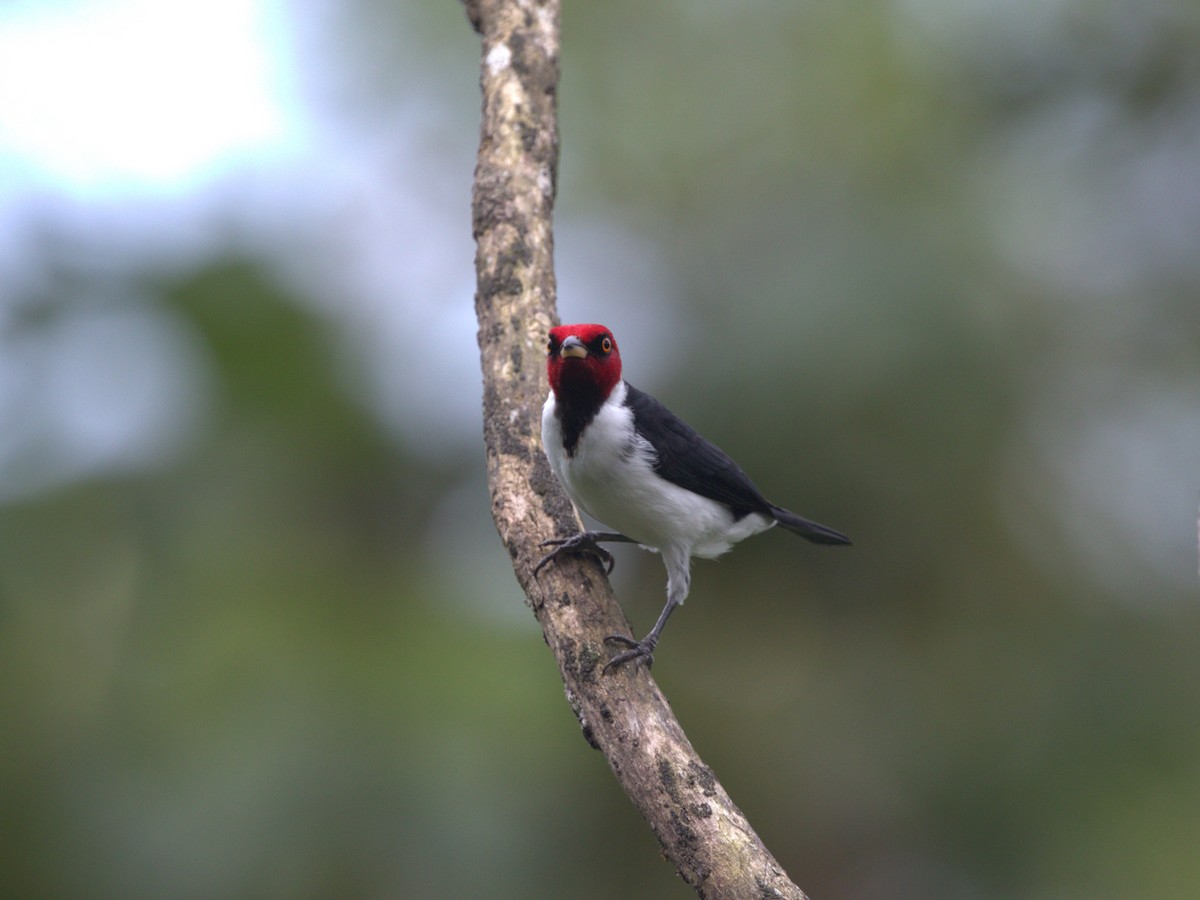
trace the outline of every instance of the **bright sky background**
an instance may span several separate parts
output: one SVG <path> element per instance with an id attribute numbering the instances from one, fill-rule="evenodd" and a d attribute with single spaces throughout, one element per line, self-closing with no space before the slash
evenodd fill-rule
<path id="1" fill-rule="evenodd" d="M 202 3 L 153 0 L 45 0 L 0 6 L 0 197 L 39 181 L 84 197 L 146 187 L 167 191 L 191 187 L 247 156 L 280 153 L 301 138 L 300 114 L 289 87 L 288 62 L 279 6 L 271 0 L 208 0 Z"/>
<path id="2" fill-rule="evenodd" d="M 295 22 L 282 0 L 20 0 L 0 5 L 0 405 L 0 499 L 97 471 L 169 460 L 203 420 L 212 388 L 204 346 L 182 321 L 147 297 L 133 296 L 125 270 L 187 265 L 221 251 L 232 224 L 236 237 L 269 258 L 271 251 L 252 242 L 290 241 L 279 234 L 314 217 L 313 204 L 344 187 L 311 176 L 329 171 L 294 66 Z M 42 293 L 44 254 L 38 235 L 44 229 L 81 258 L 83 280 L 55 287 L 58 313 L 36 328 L 5 332 L 5 318 Z"/>
<path id="3" fill-rule="evenodd" d="M 365 123 L 342 116 L 375 88 L 376 70 L 354 71 L 335 3 L 268 0 L 0 0 L 0 499 L 92 472 L 164 459 L 200 428 L 211 387 L 203 343 L 153 298 L 129 296 L 129 274 L 155 268 L 180 271 L 226 253 L 250 254 L 299 299 L 311 303 L 329 322 L 354 393 L 404 443 L 437 455 L 478 441 L 479 368 L 457 364 L 452 348 L 475 344 L 469 182 L 479 127 L 475 44 L 464 26 L 462 63 L 432 56 L 402 4 L 391 21 L 408 61 L 439 72 L 435 78 L 396 77 L 365 102 L 381 104 Z M 583 224 L 585 239 L 559 242 L 559 277 L 580 309 L 621 297 L 661 297 L 661 306 L 641 304 L 628 313 L 637 333 L 653 333 L 672 296 L 646 246 L 623 229 L 595 220 Z M 41 293 L 55 252 L 79 255 L 75 295 L 54 297 L 59 314 L 33 333 L 5 333 L 5 316 Z M 647 355 L 646 373 L 668 363 L 659 352 Z M 616 254 L 626 261 L 620 273 L 608 271 Z M 415 329 L 425 336 L 415 347 L 408 339 Z M 431 380 L 443 386 L 437 395 L 425 389 Z"/>

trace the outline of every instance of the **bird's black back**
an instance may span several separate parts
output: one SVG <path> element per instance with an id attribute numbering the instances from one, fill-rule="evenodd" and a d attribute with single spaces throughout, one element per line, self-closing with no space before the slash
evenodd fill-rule
<path id="1" fill-rule="evenodd" d="M 722 450 L 707 440 L 653 397 L 627 384 L 626 402 L 633 412 L 635 429 L 652 445 L 656 455 L 654 469 L 664 479 L 701 496 L 725 504 L 738 520 L 751 513 L 764 513 L 786 528 L 818 544 L 850 545 L 850 538 L 838 531 L 805 518 L 768 502 L 743 470 Z"/>
<path id="2" fill-rule="evenodd" d="M 750 513 L 757 512 L 772 516 L 772 507 L 745 473 L 726 453 L 705 438 L 656 399 L 627 383 L 628 392 L 626 402 L 633 412 L 635 429 L 652 445 L 656 455 L 655 470 L 663 478 L 689 491 L 727 505 L 738 520 Z"/>

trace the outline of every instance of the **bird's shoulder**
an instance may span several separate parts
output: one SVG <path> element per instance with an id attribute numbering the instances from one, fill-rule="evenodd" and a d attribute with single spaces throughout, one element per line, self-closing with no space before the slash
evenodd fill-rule
<path id="1" fill-rule="evenodd" d="M 654 452 L 653 467 L 660 477 L 701 496 L 726 504 L 737 518 L 752 512 L 768 512 L 770 505 L 744 471 L 721 449 L 706 439 L 654 397 L 627 383 L 625 403 L 633 413 L 633 422 L 636 432 L 650 444 Z"/>

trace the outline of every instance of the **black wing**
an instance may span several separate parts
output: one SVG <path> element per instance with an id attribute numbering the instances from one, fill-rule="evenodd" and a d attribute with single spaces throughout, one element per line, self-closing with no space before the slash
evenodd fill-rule
<path id="1" fill-rule="evenodd" d="M 628 391 L 626 401 L 633 413 L 635 428 L 652 446 L 656 454 L 655 470 L 663 478 L 698 495 L 726 504 L 738 519 L 754 511 L 773 517 L 772 507 L 745 473 L 725 452 L 707 440 L 653 397 L 627 384 Z"/>
<path id="2" fill-rule="evenodd" d="M 761 513 L 775 519 L 778 523 L 812 541 L 820 544 L 849 545 L 851 540 L 840 532 L 792 513 L 767 501 L 743 470 L 722 450 L 707 440 L 653 397 L 627 384 L 626 402 L 633 412 L 635 428 L 652 446 L 656 454 L 655 470 L 664 479 L 704 497 L 726 504 L 737 520 L 751 513 Z"/>

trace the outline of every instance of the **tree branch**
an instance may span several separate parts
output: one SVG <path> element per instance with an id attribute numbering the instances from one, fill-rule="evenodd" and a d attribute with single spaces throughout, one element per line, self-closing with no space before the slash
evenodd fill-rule
<path id="1" fill-rule="evenodd" d="M 625 792 L 646 818 L 681 877 L 703 898 L 804 898 L 694 750 L 645 666 L 631 665 L 604 675 L 601 670 L 610 653 L 602 641 L 607 634 L 630 631 L 599 564 L 589 557 L 564 558 L 533 576 L 541 541 L 580 530 L 580 521 L 549 469 L 540 444 L 540 409 L 546 393 L 544 346 L 548 329 L 557 322 L 551 223 L 558 153 L 556 94 L 559 71 L 559 0 L 464 0 L 469 19 L 482 36 L 483 117 L 473 194 L 473 228 L 476 241 L 478 335 L 484 381 L 484 432 L 493 515 L 519 581 L 554 653 L 569 701 L 590 744 L 602 752 Z"/>

